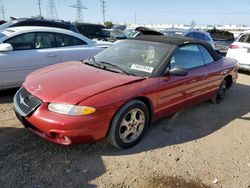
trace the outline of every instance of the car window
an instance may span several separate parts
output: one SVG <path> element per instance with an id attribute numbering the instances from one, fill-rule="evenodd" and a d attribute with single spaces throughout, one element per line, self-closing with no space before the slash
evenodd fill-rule
<path id="1" fill-rule="evenodd" d="M 210 41 L 209 37 L 208 37 L 204 34 L 202 33 L 194 32 L 194 38 L 200 40 L 206 41 Z"/>
<path id="2" fill-rule="evenodd" d="M 246 35 L 242 35 L 239 39 L 238 41 L 241 42 L 250 43 L 250 34 L 244 34 Z"/>
<path id="3" fill-rule="evenodd" d="M 35 33 L 26 33 L 28 34 L 24 34 L 13 37 L 3 42 L 6 43 L 10 43 L 13 47 L 14 52 L 16 50 L 25 50 L 34 49 L 35 47 Z"/>
<path id="4" fill-rule="evenodd" d="M 179 47 L 176 51 L 174 55 L 171 59 L 170 64 L 171 68 L 180 67 L 182 67 L 188 69 L 196 68 L 197 67 L 202 66 L 204 65 L 204 61 L 201 53 L 199 49 L 198 45 L 184 45 L 186 46 Z"/>
<path id="5" fill-rule="evenodd" d="M 214 61 L 213 57 L 211 55 L 207 50 L 206 48 L 200 45 L 201 46 L 199 46 L 204 60 L 205 64 L 213 63 Z"/>
<path id="6" fill-rule="evenodd" d="M 72 36 L 67 35 L 63 34 L 56 34 L 56 39 L 57 45 L 58 47 L 73 46 L 82 45 L 86 45 L 87 43 L 79 39 Z"/>
<path id="7" fill-rule="evenodd" d="M 185 35 L 185 37 L 195 38 L 193 36 L 193 32 L 191 32 Z"/>
<path id="8" fill-rule="evenodd" d="M 56 47 L 56 45 L 55 38 L 53 33 L 48 33 L 43 32 L 39 33 L 36 33 L 35 38 L 35 49 L 51 48 Z"/>

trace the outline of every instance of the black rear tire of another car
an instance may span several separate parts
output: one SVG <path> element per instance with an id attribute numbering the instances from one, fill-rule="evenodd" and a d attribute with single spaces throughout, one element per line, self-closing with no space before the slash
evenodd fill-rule
<path id="1" fill-rule="evenodd" d="M 142 101 L 136 99 L 127 103 L 120 108 L 115 115 L 111 123 L 109 131 L 107 137 L 108 141 L 114 146 L 122 149 L 129 148 L 135 145 L 139 142 L 140 142 L 149 124 L 149 111 L 147 107 Z"/>
<path id="2" fill-rule="evenodd" d="M 227 88 L 227 82 L 224 80 L 223 80 L 219 88 L 219 89 L 216 94 L 211 100 L 212 103 L 214 104 L 218 104 L 222 103 L 223 99 L 224 100 Z"/>

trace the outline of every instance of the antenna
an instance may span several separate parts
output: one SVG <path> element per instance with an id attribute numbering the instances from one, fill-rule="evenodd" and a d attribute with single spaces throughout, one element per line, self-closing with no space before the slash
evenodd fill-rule
<path id="1" fill-rule="evenodd" d="M 89 9 L 83 5 L 82 4 L 81 0 L 77 0 L 77 4 L 76 5 L 72 5 L 69 7 L 74 8 L 78 9 L 77 10 L 76 18 L 76 22 L 84 22 L 84 20 L 82 10 L 84 9 L 86 9 L 84 10 Z"/>
<path id="2" fill-rule="evenodd" d="M 58 18 L 55 4 L 54 0 L 48 0 L 47 3 L 47 18 L 53 19 L 57 19 Z"/>
<path id="3" fill-rule="evenodd" d="M 101 2 L 101 10 L 103 17 L 103 25 L 105 22 L 105 15 L 106 9 L 105 11 L 106 5 L 104 4 L 108 3 L 104 0 L 99 1 Z"/>

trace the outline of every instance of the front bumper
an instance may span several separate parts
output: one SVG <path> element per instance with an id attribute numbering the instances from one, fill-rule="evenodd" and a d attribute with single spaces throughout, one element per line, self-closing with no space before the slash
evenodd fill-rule
<path id="1" fill-rule="evenodd" d="M 63 145 L 81 144 L 90 143 L 94 142 L 101 139 L 105 137 L 108 129 L 110 118 L 107 114 L 95 114 L 87 116 L 71 116 L 63 115 L 52 112 L 48 110 L 48 104 L 42 103 L 35 111 L 34 113 L 29 116 L 22 116 L 16 109 L 15 111 L 18 118 L 26 128 L 27 128 L 35 134 L 44 139 L 51 142 Z"/>

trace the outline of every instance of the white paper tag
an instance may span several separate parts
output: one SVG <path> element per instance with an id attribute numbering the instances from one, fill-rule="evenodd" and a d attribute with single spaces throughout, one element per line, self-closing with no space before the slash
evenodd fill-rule
<path id="1" fill-rule="evenodd" d="M 133 63 L 130 69 L 138 70 L 141 71 L 151 73 L 153 72 L 154 68 L 149 66 L 134 64 Z"/>

